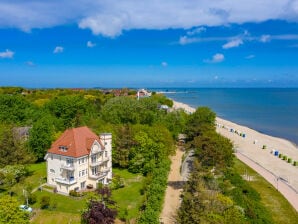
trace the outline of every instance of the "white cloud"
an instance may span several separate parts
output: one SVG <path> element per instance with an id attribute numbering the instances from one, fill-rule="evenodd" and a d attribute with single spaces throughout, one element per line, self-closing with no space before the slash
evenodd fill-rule
<path id="1" fill-rule="evenodd" d="M 64 49 L 64 48 L 60 46 L 56 46 L 53 52 L 55 54 L 59 53 L 63 53 Z"/>
<path id="2" fill-rule="evenodd" d="M 167 67 L 168 65 L 168 63 L 166 62 L 162 62 L 161 64 L 163 67 Z"/>
<path id="3" fill-rule="evenodd" d="M 182 36 L 181 38 L 180 36 L 179 43 L 182 45 L 184 45 L 198 42 L 201 40 L 198 38 L 190 37 L 186 36 Z"/>
<path id="4" fill-rule="evenodd" d="M 243 42 L 241 38 L 237 38 L 235 39 L 234 39 L 228 42 L 221 47 L 224 49 L 234 48 L 239 46 L 243 44 Z"/>
<path id="5" fill-rule="evenodd" d="M 252 59 L 255 58 L 255 55 L 251 55 L 253 54 L 247 56 L 244 58 L 248 59 Z"/>
<path id="6" fill-rule="evenodd" d="M 27 65 L 31 67 L 36 65 L 35 64 L 35 63 L 31 61 L 27 61 L 26 64 Z"/>
<path id="7" fill-rule="evenodd" d="M 271 37 L 270 35 L 262 35 L 260 38 L 260 42 L 261 42 L 265 43 L 270 41 Z"/>
<path id="8" fill-rule="evenodd" d="M 202 33 L 206 31 L 206 28 L 204 27 L 199 27 L 195 28 L 187 32 L 188 37 L 189 36 L 196 35 Z"/>
<path id="9" fill-rule="evenodd" d="M 203 61 L 206 63 L 218 63 L 223 62 L 225 58 L 223 54 L 219 53 L 218 53 L 214 55 L 213 55 L 212 59 L 207 59 Z"/>
<path id="10" fill-rule="evenodd" d="M 21 1 L 1 0 L 0 5 L 0 28 L 12 27 L 21 29 L 25 31 L 29 31 L 34 28 L 43 28 L 76 23 L 83 29 L 90 29 L 94 34 L 98 34 L 109 37 L 115 37 L 121 34 L 124 30 L 139 29 L 164 29 L 175 28 L 190 29 L 191 27 L 210 26 L 218 26 L 233 23 L 241 24 L 247 22 L 260 22 L 275 19 L 284 19 L 290 21 L 297 21 L 298 7 L 298 0 L 262 0 L 262 4 L 257 0 L 238 0 L 240 1 L 230 0 L 213 1 L 207 0 L 190 0 L 186 1 L 176 0 L 145 0 L 141 1 L 129 0 L 59 0 L 43 1 L 31 0 Z"/>
<path id="11" fill-rule="evenodd" d="M 96 43 L 94 43 L 90 41 L 87 42 L 87 47 L 92 48 L 96 46 Z"/>
<path id="12" fill-rule="evenodd" d="M 1 52 L 0 53 L 0 58 L 13 58 L 14 54 L 16 53 L 8 49 L 5 50 L 7 51 Z"/>

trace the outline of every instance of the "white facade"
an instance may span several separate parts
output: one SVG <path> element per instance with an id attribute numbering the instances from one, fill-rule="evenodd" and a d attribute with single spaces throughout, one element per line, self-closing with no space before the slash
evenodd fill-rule
<path id="1" fill-rule="evenodd" d="M 107 184 L 111 181 L 112 177 L 112 135 L 109 133 L 105 133 L 100 135 L 102 146 L 96 139 L 93 143 L 89 154 L 78 158 L 51 153 L 48 152 L 45 158 L 47 162 L 47 183 L 52 186 L 56 187 L 57 191 L 60 193 L 68 194 L 72 190 L 78 191 L 83 190 L 90 186 L 91 187 L 96 188 L 98 183 Z"/>

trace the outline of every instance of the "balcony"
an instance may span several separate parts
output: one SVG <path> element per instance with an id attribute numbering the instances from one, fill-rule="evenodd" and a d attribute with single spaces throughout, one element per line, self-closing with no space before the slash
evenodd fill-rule
<path id="1" fill-rule="evenodd" d="M 63 164 L 62 163 L 61 168 L 67 170 L 72 171 L 76 168 L 74 168 L 74 164 L 73 163 L 69 163 L 67 164 Z"/>
<path id="2" fill-rule="evenodd" d="M 103 171 L 105 172 L 99 172 L 95 174 L 89 174 L 89 177 L 93 179 L 100 179 L 104 177 L 108 174 L 108 171 Z"/>
<path id="3" fill-rule="evenodd" d="M 56 178 L 55 177 L 55 181 L 58 183 L 60 183 L 70 185 L 75 184 L 77 182 L 75 178 L 73 177 L 66 178 L 60 177 Z"/>
<path id="4" fill-rule="evenodd" d="M 93 166 L 98 166 L 105 162 L 109 161 L 109 158 L 105 158 L 101 160 L 91 161 L 91 162 L 90 166 L 95 167 Z"/>

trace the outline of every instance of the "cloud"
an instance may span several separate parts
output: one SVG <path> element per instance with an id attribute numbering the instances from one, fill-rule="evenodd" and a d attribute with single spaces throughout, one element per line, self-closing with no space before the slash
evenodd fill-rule
<path id="1" fill-rule="evenodd" d="M 223 54 L 219 53 L 217 53 L 213 55 L 212 59 L 207 59 L 203 61 L 206 63 L 218 63 L 223 62 L 225 58 Z"/>
<path id="2" fill-rule="evenodd" d="M 18 28 L 25 31 L 29 31 L 34 28 L 38 29 L 77 23 L 81 29 L 90 29 L 94 34 L 109 37 L 116 37 L 122 34 L 124 30 L 139 29 L 153 29 L 157 30 L 168 29 L 189 29 L 193 27 L 210 26 L 208 27 L 225 25 L 233 23 L 238 24 L 242 24 L 248 22 L 253 22 L 258 23 L 269 20 L 278 20 L 297 21 L 298 7 L 297 0 L 286 1 L 276 0 L 262 0 L 262 4 L 259 4 L 259 0 L 244 1 L 226 0 L 217 1 L 203 0 L 190 0 L 186 1 L 176 0 L 145 0 L 141 1 L 129 0 L 59 0 L 43 1 L 31 0 L 21 1 L 1 0 L 0 5 L 0 28 Z M 197 32 L 203 32 L 201 29 L 190 31 L 189 36 Z"/>
<path id="3" fill-rule="evenodd" d="M 1 52 L 0 53 L 0 58 L 13 58 L 14 54 L 16 53 L 8 49 L 5 50 L 7 51 Z"/>
<path id="4" fill-rule="evenodd" d="M 93 43 L 90 41 L 87 42 L 87 47 L 92 48 L 96 46 L 96 43 Z"/>
<path id="5" fill-rule="evenodd" d="M 243 44 L 243 42 L 241 38 L 236 38 L 238 39 L 234 39 L 228 42 L 221 47 L 224 49 L 234 48 L 239 46 Z"/>
<path id="6" fill-rule="evenodd" d="M 252 59 L 255 58 L 255 55 L 251 55 L 253 54 L 247 56 L 244 58 L 248 59 Z"/>
<path id="7" fill-rule="evenodd" d="M 163 67 L 167 67 L 168 65 L 168 63 L 166 62 L 162 62 L 161 64 Z"/>
<path id="8" fill-rule="evenodd" d="M 270 35 L 262 35 L 260 38 L 260 42 L 266 43 L 270 41 L 271 37 Z"/>
<path id="9" fill-rule="evenodd" d="M 36 64 L 31 61 L 27 61 L 26 64 L 27 65 L 31 67 L 36 66 L 34 65 Z"/>
<path id="10" fill-rule="evenodd" d="M 64 49 L 64 48 L 60 46 L 56 46 L 53 52 L 54 54 L 63 53 Z"/>
<path id="11" fill-rule="evenodd" d="M 202 33 L 206 31 L 206 28 L 204 27 L 199 27 L 195 28 L 187 32 L 187 35 L 190 36 L 196 35 Z"/>
<path id="12" fill-rule="evenodd" d="M 182 46 L 183 45 L 199 42 L 200 40 L 200 38 L 189 37 L 187 36 L 183 36 L 181 37 L 180 37 L 179 42 Z"/>

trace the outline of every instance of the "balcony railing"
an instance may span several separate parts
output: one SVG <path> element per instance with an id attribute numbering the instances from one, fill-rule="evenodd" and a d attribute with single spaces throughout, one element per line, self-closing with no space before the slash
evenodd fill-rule
<path id="1" fill-rule="evenodd" d="M 107 158 L 105 158 L 101 160 L 91 161 L 91 162 L 90 166 L 94 166 L 92 167 L 100 165 L 105 162 L 109 161 L 109 160 L 108 156 Z"/>
<path id="2" fill-rule="evenodd" d="M 73 177 L 65 178 L 61 177 L 57 177 L 56 179 L 55 177 L 55 181 L 59 183 L 70 185 L 75 184 L 77 182 L 75 178 Z"/>
<path id="3" fill-rule="evenodd" d="M 105 172 L 100 171 L 102 172 L 99 172 L 95 174 L 90 173 L 89 176 L 90 178 L 95 179 L 99 179 L 105 177 L 108 173 L 108 171 L 103 171 Z"/>
<path id="4" fill-rule="evenodd" d="M 67 164 L 63 164 L 62 163 L 61 168 L 64 169 L 72 171 L 75 169 L 74 166 L 74 164 L 73 163 L 69 163 Z"/>

